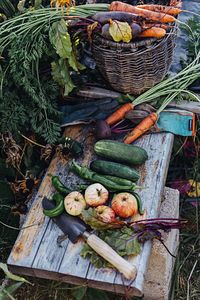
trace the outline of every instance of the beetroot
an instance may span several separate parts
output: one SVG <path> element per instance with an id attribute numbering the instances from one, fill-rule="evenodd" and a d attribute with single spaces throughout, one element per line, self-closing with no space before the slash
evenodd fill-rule
<path id="1" fill-rule="evenodd" d="M 95 133 L 96 138 L 100 140 L 101 139 L 109 138 L 111 135 L 111 130 L 110 126 L 106 123 L 107 122 L 103 120 L 99 120 L 96 122 Z"/>

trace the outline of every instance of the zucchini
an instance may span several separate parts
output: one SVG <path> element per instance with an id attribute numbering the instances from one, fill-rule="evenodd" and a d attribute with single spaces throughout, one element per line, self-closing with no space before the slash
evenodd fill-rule
<path id="1" fill-rule="evenodd" d="M 129 164 L 136 165 L 140 165 L 144 163 L 148 158 L 147 152 L 142 148 L 137 146 L 132 145 L 124 144 L 120 142 L 109 140 L 102 140 L 95 143 L 94 150 L 96 154 L 105 158 L 118 162 L 123 162 Z"/>
<path id="2" fill-rule="evenodd" d="M 138 172 L 134 169 L 130 167 L 123 165 L 119 163 L 106 161 L 100 160 L 95 160 L 90 164 L 90 168 L 94 171 L 101 174 L 115 176 L 133 181 L 134 182 L 138 180 L 139 178 L 140 177 Z"/>

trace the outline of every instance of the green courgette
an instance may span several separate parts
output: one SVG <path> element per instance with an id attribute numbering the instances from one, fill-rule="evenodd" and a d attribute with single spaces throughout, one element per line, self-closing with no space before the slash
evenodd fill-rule
<path id="1" fill-rule="evenodd" d="M 94 171 L 101 174 L 115 176 L 133 181 L 134 182 L 138 180 L 140 176 L 139 177 L 139 173 L 136 170 L 132 168 L 119 163 L 107 161 L 99 160 L 95 160 L 90 164 L 90 168 Z"/>
<path id="2" fill-rule="evenodd" d="M 100 156 L 104 157 L 117 162 L 122 162 L 133 165 L 140 165 L 144 163 L 148 158 L 147 152 L 142 148 L 137 146 L 125 144 L 116 141 L 108 140 L 101 140 L 96 143 L 94 147 L 95 153 Z"/>

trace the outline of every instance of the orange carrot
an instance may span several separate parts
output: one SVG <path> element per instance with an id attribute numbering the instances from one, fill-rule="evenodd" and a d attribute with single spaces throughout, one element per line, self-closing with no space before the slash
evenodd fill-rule
<path id="1" fill-rule="evenodd" d="M 146 132 L 155 124 L 158 119 L 158 117 L 157 113 L 153 112 L 145 118 L 124 138 L 124 143 L 126 144 L 130 144 L 135 141 L 135 140 L 141 136 Z"/>
<path id="2" fill-rule="evenodd" d="M 112 114 L 106 119 L 106 123 L 109 125 L 112 125 L 123 119 L 126 113 L 135 107 L 134 106 L 132 103 L 126 103 L 119 108 Z"/>
<path id="3" fill-rule="evenodd" d="M 170 15 L 158 12 L 151 11 L 139 8 L 135 6 L 130 5 L 119 1 L 115 1 L 110 4 L 109 9 L 111 11 L 120 11 L 132 13 L 136 14 L 142 17 L 153 21 L 165 23 L 175 22 L 176 21 L 175 17 L 174 17 Z"/>
<path id="4" fill-rule="evenodd" d="M 169 28 L 173 28 L 173 26 L 165 25 L 167 24 L 158 23 L 144 22 L 143 21 L 142 28 L 144 29 L 153 28 L 151 27 L 156 27 L 161 28 L 167 30 Z"/>
<path id="5" fill-rule="evenodd" d="M 147 29 L 146 29 L 139 34 L 138 37 L 156 38 L 158 39 L 163 38 L 166 34 L 166 30 L 162 28 L 156 27 L 152 27 Z"/>
<path id="6" fill-rule="evenodd" d="M 180 8 L 182 7 L 182 0 L 171 0 L 169 5 L 172 6 Z"/>
<path id="7" fill-rule="evenodd" d="M 176 16 L 182 12 L 182 10 L 178 8 L 172 6 L 156 5 L 151 4 L 149 5 L 139 5 L 136 7 L 143 9 L 145 9 L 151 11 L 158 12 L 171 15 Z"/>

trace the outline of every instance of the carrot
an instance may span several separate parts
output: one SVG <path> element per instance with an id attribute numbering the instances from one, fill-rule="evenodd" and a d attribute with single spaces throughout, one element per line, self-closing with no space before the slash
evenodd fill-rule
<path id="1" fill-rule="evenodd" d="M 166 34 L 166 30 L 162 28 L 156 27 L 153 27 L 146 29 L 137 36 L 139 37 L 154 38 L 155 38 L 159 39 L 164 37 Z"/>
<path id="2" fill-rule="evenodd" d="M 151 27 L 156 27 L 161 28 L 167 30 L 169 28 L 173 28 L 173 26 L 165 25 L 167 24 L 158 23 L 144 22 L 143 21 L 142 28 L 144 29 L 153 28 Z"/>
<path id="3" fill-rule="evenodd" d="M 139 8 L 135 6 L 130 5 L 119 1 L 115 1 L 110 4 L 109 9 L 111 11 L 120 11 L 133 13 L 150 20 L 158 22 L 167 23 L 174 22 L 176 21 L 175 17 L 172 16 L 167 14 L 151 11 Z"/>
<path id="4" fill-rule="evenodd" d="M 139 123 L 124 139 L 124 143 L 126 144 L 130 144 L 135 141 L 135 140 L 141 136 L 146 132 L 155 124 L 158 119 L 158 114 L 154 112 L 153 112 L 150 114 Z"/>
<path id="5" fill-rule="evenodd" d="M 171 0 L 170 2 L 170 6 L 178 7 L 181 8 L 182 6 L 182 0 Z"/>
<path id="6" fill-rule="evenodd" d="M 136 7 L 143 9 L 145 9 L 151 11 L 158 12 L 171 15 L 176 16 L 182 12 L 182 10 L 178 8 L 172 6 L 156 5 L 151 4 L 149 5 L 139 5 Z"/>
<path id="7" fill-rule="evenodd" d="M 135 107 L 134 106 L 132 103 L 126 103 L 119 108 L 112 114 L 106 119 L 106 123 L 109 125 L 112 125 L 123 119 L 126 113 Z"/>

